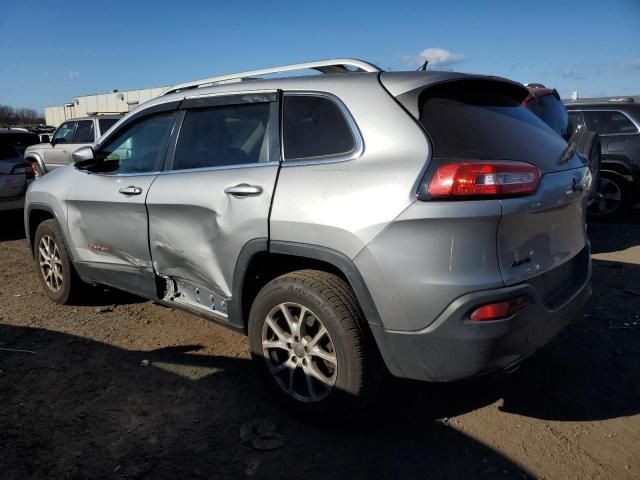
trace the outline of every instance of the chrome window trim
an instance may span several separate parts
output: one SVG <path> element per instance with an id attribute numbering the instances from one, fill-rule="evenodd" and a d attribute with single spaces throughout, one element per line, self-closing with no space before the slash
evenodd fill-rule
<path id="1" fill-rule="evenodd" d="M 280 138 L 282 149 L 282 167 L 290 167 L 306 165 L 314 165 L 349 161 L 361 157 L 364 152 L 365 145 L 359 128 L 350 112 L 341 100 L 336 96 L 330 93 L 326 92 L 307 90 L 301 90 L 299 91 L 287 91 L 283 92 L 283 97 L 292 96 L 312 96 L 325 98 L 333 102 L 338 108 L 347 122 L 354 140 L 354 149 L 349 152 L 333 155 L 328 155 L 287 160 L 284 154 L 284 133 L 281 124 Z M 283 103 L 283 112 L 284 110 L 284 101 Z"/>
<path id="2" fill-rule="evenodd" d="M 185 169 L 171 170 L 165 170 L 158 172 L 157 171 L 158 175 L 177 174 L 184 173 L 191 173 L 212 171 L 225 170 L 233 170 L 247 168 L 255 168 L 272 166 L 277 168 L 279 166 L 279 162 L 275 161 L 270 161 L 268 162 L 256 162 L 247 164 L 233 165 L 225 165 L 213 167 L 206 167 Z"/>
<path id="3" fill-rule="evenodd" d="M 620 133 L 597 134 L 600 136 L 606 137 L 613 136 L 625 136 L 636 135 L 640 134 L 640 123 L 637 122 L 632 118 L 625 112 L 620 110 L 609 108 L 593 109 L 595 108 L 583 109 L 577 109 L 573 108 L 568 110 L 568 112 L 611 112 L 618 113 L 626 117 L 636 128 L 636 132 Z M 586 120 L 584 120 L 585 124 L 586 127 Z"/>

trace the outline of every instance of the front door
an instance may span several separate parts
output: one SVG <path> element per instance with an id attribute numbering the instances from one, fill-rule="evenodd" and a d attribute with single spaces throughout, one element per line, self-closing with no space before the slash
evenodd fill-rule
<path id="1" fill-rule="evenodd" d="M 218 317 L 226 318 L 226 306 L 232 294 L 232 278 L 239 254 L 247 242 L 256 239 L 267 240 L 269 212 L 279 165 L 278 105 L 277 94 L 267 93 L 188 99 L 181 104 L 182 122 L 175 145 L 170 148 L 166 168 L 151 186 L 147 200 L 151 256 L 158 275 L 163 275 L 176 291 L 175 300 Z"/>
<path id="2" fill-rule="evenodd" d="M 85 171 L 77 171 L 78 178 L 72 182 L 68 198 L 68 225 L 70 239 L 74 247 L 76 266 L 84 279 L 111 286 L 152 298 L 156 297 L 155 281 L 148 244 L 148 222 L 145 199 L 162 165 L 176 114 L 174 110 L 151 114 L 131 121 L 109 136 L 104 143 L 96 148 L 94 166 Z"/>
<path id="3" fill-rule="evenodd" d="M 48 170 L 52 170 L 69 163 L 70 151 L 71 145 L 73 144 L 76 125 L 77 121 L 69 121 L 63 123 L 56 131 L 52 140 L 52 147 L 45 150 L 43 150 L 44 161 Z"/>

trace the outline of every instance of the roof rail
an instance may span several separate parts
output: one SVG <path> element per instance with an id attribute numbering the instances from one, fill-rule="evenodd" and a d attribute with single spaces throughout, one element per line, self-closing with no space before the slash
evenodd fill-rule
<path id="1" fill-rule="evenodd" d="M 211 85 L 224 82 L 240 81 L 245 78 L 298 70 L 313 69 L 325 74 L 334 73 L 349 73 L 378 72 L 382 71 L 380 68 L 367 62 L 355 59 L 331 59 L 329 60 L 317 61 L 287 65 L 257 70 L 243 72 L 208 78 L 180 84 L 168 88 L 162 95 L 177 92 L 183 90 L 192 89 L 207 85 Z"/>
<path id="2" fill-rule="evenodd" d="M 628 103 L 635 103 L 633 97 L 618 97 L 614 98 L 609 98 L 609 102 Z"/>

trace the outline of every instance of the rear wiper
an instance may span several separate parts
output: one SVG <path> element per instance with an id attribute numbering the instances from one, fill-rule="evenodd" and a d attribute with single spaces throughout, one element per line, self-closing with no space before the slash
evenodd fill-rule
<path id="1" fill-rule="evenodd" d="M 560 158 L 560 164 L 563 164 L 570 160 L 575 154 L 577 149 L 577 145 L 575 143 L 571 142 L 563 152 Z"/>

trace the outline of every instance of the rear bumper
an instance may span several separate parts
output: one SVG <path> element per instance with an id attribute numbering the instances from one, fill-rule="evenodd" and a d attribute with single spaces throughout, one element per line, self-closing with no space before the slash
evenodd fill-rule
<path id="1" fill-rule="evenodd" d="M 460 297 L 449 305 L 436 321 L 421 331 L 386 331 L 382 325 L 370 324 L 386 365 L 392 374 L 399 377 L 429 381 L 453 381 L 505 369 L 518 363 L 551 340 L 579 313 L 591 294 L 591 264 L 588 248 L 580 255 L 586 255 L 582 272 L 576 272 L 581 280 L 571 292 L 565 292 L 561 304 L 556 297 L 554 302 L 543 301 L 531 282 L 510 287 L 471 293 Z M 529 305 L 508 319 L 486 322 L 472 322 L 469 318 L 470 312 L 477 306 L 510 298 L 525 294 L 529 300 Z"/>
<path id="2" fill-rule="evenodd" d="M 23 209 L 24 205 L 24 195 L 17 197 L 4 198 L 0 198 L 0 212 L 8 211 L 19 210 Z"/>

